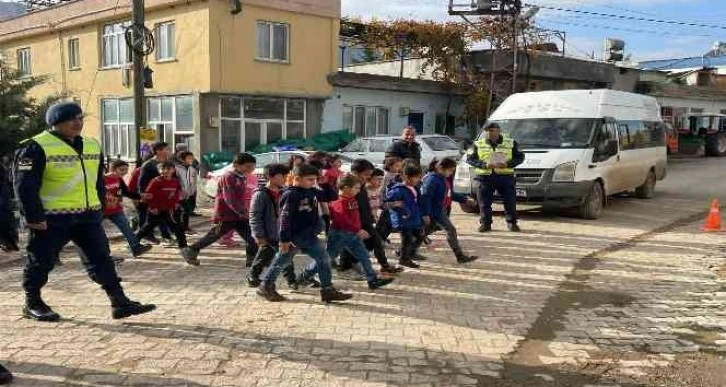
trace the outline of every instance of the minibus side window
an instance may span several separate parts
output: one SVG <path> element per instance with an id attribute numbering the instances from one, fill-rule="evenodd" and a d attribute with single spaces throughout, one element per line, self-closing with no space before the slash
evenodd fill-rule
<path id="1" fill-rule="evenodd" d="M 593 162 L 599 162 L 607 160 L 618 153 L 617 146 L 616 148 L 617 141 L 616 126 L 614 122 L 604 121 L 600 127 L 596 132 L 593 143 L 594 152 L 593 157 Z"/>

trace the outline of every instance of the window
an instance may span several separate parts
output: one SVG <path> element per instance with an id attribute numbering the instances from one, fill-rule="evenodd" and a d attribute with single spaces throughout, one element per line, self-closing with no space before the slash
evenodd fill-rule
<path id="1" fill-rule="evenodd" d="M 173 96 L 150 98 L 147 101 L 147 117 L 149 126 L 157 131 L 161 140 L 168 142 L 174 148 L 179 144 L 185 144 L 191 149 L 194 145 L 194 126 L 193 103 L 193 96 L 182 95 L 180 96 Z"/>
<path id="2" fill-rule="evenodd" d="M 102 67 L 109 68 L 120 67 L 131 62 L 131 52 L 125 42 L 125 30 L 130 24 L 130 22 L 123 22 L 125 23 L 108 24 L 103 27 L 102 42 Z"/>
<path id="3" fill-rule="evenodd" d="M 391 143 L 392 142 L 388 139 L 372 139 L 369 144 L 370 148 L 369 152 L 385 152 L 388 147 Z"/>
<path id="4" fill-rule="evenodd" d="M 343 115 L 342 119 L 343 125 L 343 129 L 350 131 L 360 137 L 369 136 L 373 136 L 379 134 L 388 134 L 389 124 L 389 109 L 384 107 L 349 106 L 345 105 L 343 108 Z"/>
<path id="5" fill-rule="evenodd" d="M 79 39 L 77 38 L 73 38 L 68 40 L 68 65 L 69 69 L 79 69 L 81 66 L 80 62 L 80 58 Z"/>
<path id="6" fill-rule="evenodd" d="M 343 152 L 366 152 L 367 148 L 367 142 L 361 139 L 357 139 L 352 142 L 346 146 L 343 150 Z"/>
<path id="7" fill-rule="evenodd" d="M 222 125 L 222 130 L 220 134 L 220 147 L 222 151 L 232 153 L 243 151 L 251 151 L 261 144 L 268 144 L 287 139 L 301 139 L 306 137 L 306 101 L 302 99 L 291 99 L 268 97 L 247 97 L 243 98 L 230 96 L 222 98 L 220 102 L 220 109 Z"/>
<path id="8" fill-rule="evenodd" d="M 115 158 L 121 158 L 128 159 L 135 156 L 135 152 L 133 152 L 134 136 L 134 124 L 133 99 L 104 99 L 102 102 L 102 123 L 103 131 L 102 136 L 104 153 L 108 156 Z"/>
<path id="9" fill-rule="evenodd" d="M 31 75 L 31 55 L 30 48 L 22 48 L 17 51 L 17 64 L 20 75 L 25 76 Z"/>
<path id="10" fill-rule="evenodd" d="M 627 124 L 622 124 L 622 123 L 618 125 L 619 142 L 619 146 L 621 150 L 624 150 L 631 149 L 631 141 L 629 133 L 629 129 Z"/>
<path id="11" fill-rule="evenodd" d="M 156 35 L 156 57 L 157 61 L 175 60 L 175 24 L 171 22 L 158 24 L 155 29 Z"/>
<path id="12" fill-rule="evenodd" d="M 289 40 L 289 24 L 260 21 L 257 24 L 257 59 L 262 60 L 284 62 L 288 62 Z"/>

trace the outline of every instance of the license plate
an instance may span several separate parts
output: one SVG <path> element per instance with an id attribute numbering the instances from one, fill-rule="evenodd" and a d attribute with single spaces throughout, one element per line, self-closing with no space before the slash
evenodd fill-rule
<path id="1" fill-rule="evenodd" d="M 527 197 L 527 193 L 526 189 L 522 188 L 516 188 L 516 196 L 521 198 L 525 198 Z"/>

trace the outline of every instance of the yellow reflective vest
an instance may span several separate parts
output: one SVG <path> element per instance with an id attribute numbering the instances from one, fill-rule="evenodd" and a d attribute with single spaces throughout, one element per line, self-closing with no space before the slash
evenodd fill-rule
<path id="1" fill-rule="evenodd" d="M 513 139 L 503 134 L 503 142 L 497 146 L 496 150 L 494 150 L 487 140 L 487 136 L 475 142 L 477 149 L 477 153 L 479 160 L 487 164 L 495 152 L 502 153 L 506 156 L 506 162 L 508 163 L 513 160 L 514 141 Z M 514 175 L 514 168 L 503 168 L 489 169 L 476 168 L 474 172 L 478 175 L 491 175 L 493 172 L 499 175 Z"/>
<path id="2" fill-rule="evenodd" d="M 83 137 L 83 154 L 79 155 L 69 144 L 48 131 L 44 131 L 31 139 L 43 148 L 46 158 L 46 163 L 42 179 L 39 195 L 46 214 L 76 214 L 88 211 L 96 211 L 101 210 L 101 205 L 96 187 L 100 164 L 101 148 L 96 140 Z"/>

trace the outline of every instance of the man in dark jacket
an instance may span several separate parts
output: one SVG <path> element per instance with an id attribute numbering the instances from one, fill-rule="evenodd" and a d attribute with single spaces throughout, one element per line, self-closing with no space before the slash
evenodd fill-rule
<path id="1" fill-rule="evenodd" d="M 14 188 L 21 205 L 21 212 L 30 230 L 22 285 L 25 293 L 24 317 L 42 321 L 57 321 L 61 318 L 41 299 L 41 290 L 46 283 L 61 250 L 70 240 L 82 250 L 81 260 L 89 276 L 102 287 L 111 301 L 113 318 L 123 318 L 155 310 L 155 305 L 145 305 L 128 299 L 123 289 L 111 258 L 108 241 L 102 225 L 103 214 L 101 210 L 104 197 L 104 185 L 101 147 L 95 139 L 82 137 L 83 117 L 81 107 L 74 103 L 60 103 L 49 107 L 45 120 L 53 128 L 21 143 L 22 147 L 16 154 L 14 176 Z"/>
<path id="2" fill-rule="evenodd" d="M 370 180 L 375 167 L 370 161 L 363 159 L 356 159 L 351 166 L 351 174 L 359 180 L 361 185 L 361 189 L 356 197 L 360 213 L 362 227 L 371 237 L 365 240 L 366 247 L 374 252 L 377 260 L 381 267 L 381 271 L 386 273 L 393 274 L 402 271 L 402 269 L 390 264 L 387 259 L 384 246 L 383 241 L 376 231 L 375 222 L 371 209 L 368 194 L 365 188 L 366 183 Z M 339 271 L 343 272 L 351 269 L 352 265 L 357 262 L 351 253 L 344 249 L 340 256 L 340 262 Z"/>
<path id="3" fill-rule="evenodd" d="M 416 137 L 416 128 L 409 126 L 404 128 L 401 135 L 401 139 L 395 141 L 390 145 L 385 154 L 386 158 L 393 157 L 397 157 L 403 160 L 411 159 L 416 160 L 416 162 L 420 164 L 421 158 L 421 146 L 415 141 Z"/>

